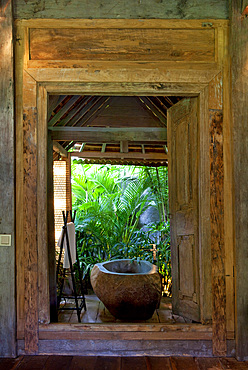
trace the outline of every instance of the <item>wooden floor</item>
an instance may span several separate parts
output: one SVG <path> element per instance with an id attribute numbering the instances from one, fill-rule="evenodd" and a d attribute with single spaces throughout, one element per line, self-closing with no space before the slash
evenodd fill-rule
<path id="1" fill-rule="evenodd" d="M 33 370 L 112 370 L 208 370 L 228 369 L 241 370 L 248 369 L 248 362 L 239 362 L 233 358 L 209 358 L 177 357 L 89 357 L 67 356 L 22 356 L 15 359 L 0 359 L 0 370 L 4 370 L 19 369 L 24 370 L 28 369 Z"/>
<path id="2" fill-rule="evenodd" d="M 105 307 L 101 301 L 93 294 L 85 295 L 87 311 L 82 310 L 81 315 L 81 323 L 121 323 L 121 320 L 115 319 Z M 168 324 L 179 323 L 189 323 L 192 321 L 182 317 L 172 314 L 171 298 L 166 297 L 162 297 L 159 309 L 155 310 L 155 311 L 151 319 L 144 321 L 134 321 L 141 323 L 164 323 Z M 61 310 L 59 313 L 58 321 L 62 323 L 78 323 L 77 315 L 76 311 Z M 67 300 L 61 303 L 61 308 L 66 307 L 75 307 L 74 301 L 70 300 Z"/>

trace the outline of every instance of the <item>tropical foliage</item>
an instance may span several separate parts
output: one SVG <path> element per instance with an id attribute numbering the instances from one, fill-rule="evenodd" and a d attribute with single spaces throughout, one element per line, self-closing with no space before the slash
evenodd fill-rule
<path id="1" fill-rule="evenodd" d="M 116 166 L 88 165 L 80 164 L 80 160 L 75 160 L 72 166 L 72 177 L 73 207 L 77 212 L 76 224 L 77 238 L 77 246 L 81 265 L 83 268 L 85 280 L 89 277 L 89 272 L 94 264 L 107 260 L 121 258 L 141 259 L 153 262 L 155 258 L 151 250 L 154 243 L 154 235 L 159 233 L 158 244 L 156 240 L 156 260 L 161 274 L 166 284 L 171 281 L 170 266 L 170 241 L 169 224 L 167 220 L 168 207 L 167 167 L 156 168 Z M 143 228 L 139 224 L 140 216 L 151 206 L 157 208 L 159 212 L 159 221 L 150 223 Z"/>

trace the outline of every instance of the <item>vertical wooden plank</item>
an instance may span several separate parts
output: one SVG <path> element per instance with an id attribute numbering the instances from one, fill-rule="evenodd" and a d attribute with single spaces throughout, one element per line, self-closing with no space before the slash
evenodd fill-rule
<path id="1" fill-rule="evenodd" d="M 23 241 L 23 67 L 24 45 L 24 30 L 20 22 L 16 22 L 15 59 L 15 110 L 16 132 L 16 211 L 16 229 L 16 288 L 17 310 L 17 338 L 21 337 L 21 334 L 24 330 L 24 277 L 23 264 L 24 254 L 23 250 L 24 246 Z"/>
<path id="2" fill-rule="evenodd" d="M 24 172 L 23 193 L 24 211 L 23 215 L 24 249 L 24 259 L 25 263 L 24 268 L 24 275 L 25 289 L 24 293 L 25 323 L 24 331 L 25 339 L 25 352 L 28 354 L 34 354 L 38 352 L 38 262 L 37 239 L 37 139 L 36 135 L 37 115 L 37 111 L 35 107 L 27 109 L 26 107 L 23 111 L 23 164 Z"/>
<path id="3" fill-rule="evenodd" d="M 24 176 L 23 191 L 24 211 L 23 215 L 24 249 L 24 305 L 25 325 L 24 329 L 25 341 L 25 351 L 29 354 L 36 353 L 38 350 L 38 292 L 37 269 L 37 190 L 36 186 L 37 178 L 37 160 L 36 137 L 36 126 L 37 116 L 35 107 L 23 110 L 23 158 Z"/>
<path id="4" fill-rule="evenodd" d="M 226 292 L 226 326 L 227 332 L 234 332 L 234 253 L 234 201 L 233 190 L 234 192 L 233 183 L 233 148 L 232 125 L 231 108 L 232 104 L 231 99 L 231 86 L 230 65 L 231 63 L 229 49 L 229 28 L 226 27 L 221 28 L 223 39 L 223 48 L 224 52 L 223 65 L 223 139 L 223 150 L 224 172 L 224 225 L 225 259 Z"/>
<path id="5" fill-rule="evenodd" d="M 235 296 L 236 302 L 235 319 L 236 355 L 239 360 L 248 359 L 248 322 L 247 318 L 248 296 L 248 255 L 247 251 L 248 229 L 248 219 L 247 215 L 248 193 L 247 189 L 248 179 L 248 144 L 247 140 L 248 136 L 248 66 L 247 62 L 248 58 L 247 36 L 248 34 L 248 18 L 241 19 L 241 0 L 232 0 L 230 3 L 231 7 L 230 11 L 231 19 L 231 38 L 230 42 L 231 46 L 232 74 L 232 103 L 233 131 L 234 148 L 233 152 L 234 162 L 234 185 L 235 207 L 235 262 L 236 266 L 235 287 Z"/>
<path id="6" fill-rule="evenodd" d="M 211 232 L 211 254 L 212 276 L 212 301 L 213 307 L 212 312 L 213 334 L 213 354 L 219 356 L 225 356 L 227 348 L 226 345 L 226 297 L 225 274 L 224 223 L 224 198 L 223 194 L 224 182 L 223 149 L 223 122 L 222 99 L 222 77 L 220 73 L 209 85 L 209 104 L 210 142 L 210 210 Z"/>
<path id="7" fill-rule="evenodd" d="M 24 326 L 25 350 L 27 354 L 34 354 L 38 352 L 38 256 L 37 233 L 37 112 L 36 103 L 37 95 L 36 82 L 25 70 L 23 73 L 23 201 L 23 253 L 24 257 L 21 268 L 23 269 L 24 283 Z"/>
<path id="8" fill-rule="evenodd" d="M 209 150 L 209 120 L 208 97 L 208 87 L 201 91 L 199 98 L 199 126 L 200 124 L 199 133 L 199 233 L 200 255 L 200 296 L 201 318 L 201 323 L 209 323 L 212 317 L 212 306 L 211 283 L 211 265 L 209 262 L 209 256 L 211 255 L 210 212 L 210 173 L 209 169 L 210 165 Z"/>
<path id="9" fill-rule="evenodd" d="M 36 106 L 36 93 L 35 82 L 26 72 L 24 73 L 23 68 L 26 63 L 28 56 L 27 34 L 28 32 L 27 28 L 22 26 L 21 22 L 18 21 L 14 23 L 16 27 L 15 50 L 15 109 L 16 131 L 16 261 L 16 281 L 17 311 L 17 337 L 21 337 L 23 335 L 25 323 L 25 279 L 24 272 L 25 268 L 24 233 L 24 196 L 23 189 L 24 177 L 23 154 L 23 105 L 27 108 L 33 105 Z"/>
<path id="10" fill-rule="evenodd" d="M 201 93 L 199 99 L 200 122 L 199 143 L 199 169 L 200 173 L 199 180 L 199 220 L 199 230 L 201 250 L 200 255 L 201 264 L 200 262 L 201 271 L 200 269 L 201 279 L 201 319 L 202 323 L 209 323 L 212 318 L 212 304 L 211 281 L 210 277 L 211 275 L 211 265 L 209 262 L 209 257 L 211 254 L 211 242 L 210 207 L 210 158 L 209 147 L 210 143 L 209 136 L 209 94 L 208 87 L 206 87 Z"/>
<path id="11" fill-rule="evenodd" d="M 0 139 L 0 186 L 1 190 L 0 205 L 0 234 L 7 234 L 11 235 L 11 246 L 7 247 L 0 246 L 0 344 L 0 356 L 13 357 L 16 355 L 16 328 L 15 319 L 16 315 L 15 308 L 15 251 L 14 247 L 15 243 L 14 206 L 14 134 L 14 115 L 13 62 L 13 36 L 12 1 L 8 1 L 0 0 L 0 81 L 0 130 L 1 134 Z"/>
<path id="12" fill-rule="evenodd" d="M 57 322 L 57 302 L 56 279 L 56 269 L 55 246 L 55 238 L 54 215 L 54 202 L 53 179 L 53 142 L 51 137 L 51 133 L 48 133 L 47 138 L 47 222 L 48 244 L 48 255 L 49 277 L 49 284 L 50 306 L 50 320 L 53 322 Z"/>
<path id="13" fill-rule="evenodd" d="M 49 298 L 48 254 L 48 243 L 47 245 L 48 237 L 46 224 L 47 226 L 47 94 L 46 89 L 42 86 L 38 86 L 38 97 L 37 101 L 38 117 L 38 178 L 37 189 L 39 196 L 37 221 L 38 243 L 38 278 L 39 300 L 39 323 L 47 323 L 50 321 Z"/>

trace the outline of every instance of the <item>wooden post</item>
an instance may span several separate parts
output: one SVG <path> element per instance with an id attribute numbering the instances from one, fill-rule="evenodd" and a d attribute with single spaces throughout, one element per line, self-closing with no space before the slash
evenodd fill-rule
<path id="1" fill-rule="evenodd" d="M 56 267 L 55 248 L 54 213 L 54 202 L 53 179 L 53 142 L 51 137 L 51 133 L 48 133 L 47 152 L 47 218 L 48 240 L 48 256 L 49 282 L 50 304 L 50 319 L 53 323 L 57 321 L 57 301 L 56 278 Z"/>
<path id="2" fill-rule="evenodd" d="M 225 356 L 227 348 L 226 345 L 226 296 L 225 273 L 225 255 L 224 232 L 224 177 L 223 154 L 223 136 L 222 81 L 221 73 L 220 72 L 209 85 L 209 109 L 210 131 L 210 211 L 211 233 L 211 254 L 212 276 L 212 311 L 213 333 L 213 353 L 217 356 Z"/>
<path id="3" fill-rule="evenodd" d="M 0 1 L 0 78 L 1 82 L 0 87 L 0 130 L 1 134 L 0 139 L 0 185 L 1 189 L 0 206 L 0 234 L 6 234 L 11 235 L 11 246 L 0 246 L 0 344 L 0 357 L 5 356 L 12 357 L 16 356 L 16 337 L 15 286 L 15 252 L 14 247 L 15 243 L 14 220 L 14 201 L 15 197 L 14 188 L 14 103 L 13 76 L 13 35 L 12 12 L 12 1 Z"/>
<path id="4" fill-rule="evenodd" d="M 247 251 L 248 229 L 248 212 L 247 208 L 248 204 L 248 193 L 247 189 L 248 179 L 248 145 L 247 141 L 248 135 L 248 66 L 248 44 L 247 40 L 248 30 L 248 18 L 241 18 L 241 0 L 232 0 L 230 8 L 231 22 L 231 36 L 230 40 L 231 46 L 232 74 L 232 101 L 233 115 L 234 169 L 235 225 L 235 247 L 236 269 L 236 290 L 235 294 L 236 304 L 235 315 L 236 313 L 235 323 L 236 355 L 239 360 L 248 360 L 248 318 L 247 314 L 248 300 L 248 255 Z"/>
<path id="5" fill-rule="evenodd" d="M 25 325 L 24 329 L 25 339 L 25 352 L 28 354 L 33 354 L 38 352 L 38 274 L 37 235 L 37 158 L 36 137 L 35 133 L 36 127 L 37 114 L 36 109 L 25 109 L 23 113 L 23 128 L 24 134 L 23 139 L 24 181 L 23 185 L 24 205 L 24 213 L 23 217 L 24 229 L 24 247 L 25 267 L 24 274 L 25 288 L 24 293 Z"/>

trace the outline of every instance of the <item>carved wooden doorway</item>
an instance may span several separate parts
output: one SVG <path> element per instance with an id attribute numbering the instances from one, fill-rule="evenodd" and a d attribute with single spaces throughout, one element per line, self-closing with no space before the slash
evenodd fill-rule
<path id="1" fill-rule="evenodd" d="M 226 55 L 227 43 L 227 21 L 217 21 L 209 23 L 200 21 L 132 20 L 67 20 L 26 20 L 17 22 L 16 64 L 16 171 L 17 193 L 16 200 L 17 258 L 17 333 L 20 347 L 26 353 L 42 352 L 46 341 L 52 341 L 51 346 L 55 345 L 48 332 L 59 328 L 46 325 L 50 322 L 49 305 L 47 229 L 48 222 L 47 207 L 47 94 L 142 95 L 172 95 L 188 97 L 195 96 L 198 100 L 199 128 L 198 127 L 199 147 L 198 187 L 199 195 L 200 297 L 201 322 L 208 321 L 211 308 L 211 302 L 213 298 L 213 336 L 210 340 L 206 331 L 201 338 L 212 341 L 215 354 L 222 355 L 226 353 L 227 337 L 228 330 L 233 334 L 234 327 L 233 310 L 232 198 L 231 196 L 232 180 L 229 144 L 230 140 L 230 123 L 228 119 L 230 114 L 228 60 Z M 211 190 L 216 182 L 214 177 L 210 184 L 210 139 L 213 135 L 219 142 L 220 154 L 224 152 L 225 187 L 223 192 L 222 174 L 218 172 L 215 160 L 211 165 L 212 174 L 218 177 L 218 185 L 222 196 L 219 203 L 215 203 L 216 192 Z M 105 42 L 103 50 L 97 49 L 101 43 L 87 50 L 88 38 L 96 39 L 100 33 Z M 186 240 L 192 233 L 178 235 L 185 248 L 190 249 Z M 168 336 L 158 333 L 157 346 L 162 335 L 161 352 Z M 77 41 L 78 52 L 71 48 L 72 33 Z M 126 53 L 119 51 L 120 40 L 125 40 Z M 192 286 L 183 286 L 184 296 L 188 296 Z M 224 123 L 215 120 L 218 114 L 220 118 L 224 108 Z M 136 41 L 144 38 L 151 48 L 143 48 L 144 43 Z M 154 49 L 153 39 L 159 35 L 159 45 Z M 98 331 L 94 337 L 96 341 L 103 336 Z M 80 340 L 89 338 L 85 333 L 81 333 Z M 167 39 L 171 41 L 165 50 L 164 44 Z M 214 219 L 210 220 L 210 203 Z M 71 47 L 62 42 L 65 38 Z M 216 121 L 220 130 L 216 133 Z M 227 295 L 225 288 L 226 284 L 229 288 Z M 123 337 L 131 339 L 131 334 Z M 221 139 L 224 135 L 224 148 Z M 76 336 L 75 331 L 69 338 Z M 197 38 L 198 42 L 189 41 Z M 107 338 L 112 338 L 110 331 Z M 179 338 L 184 338 L 181 332 Z M 118 345 L 113 341 L 113 347 Z M 46 53 L 47 48 L 52 52 Z M 224 232 L 223 222 L 226 226 Z"/>

